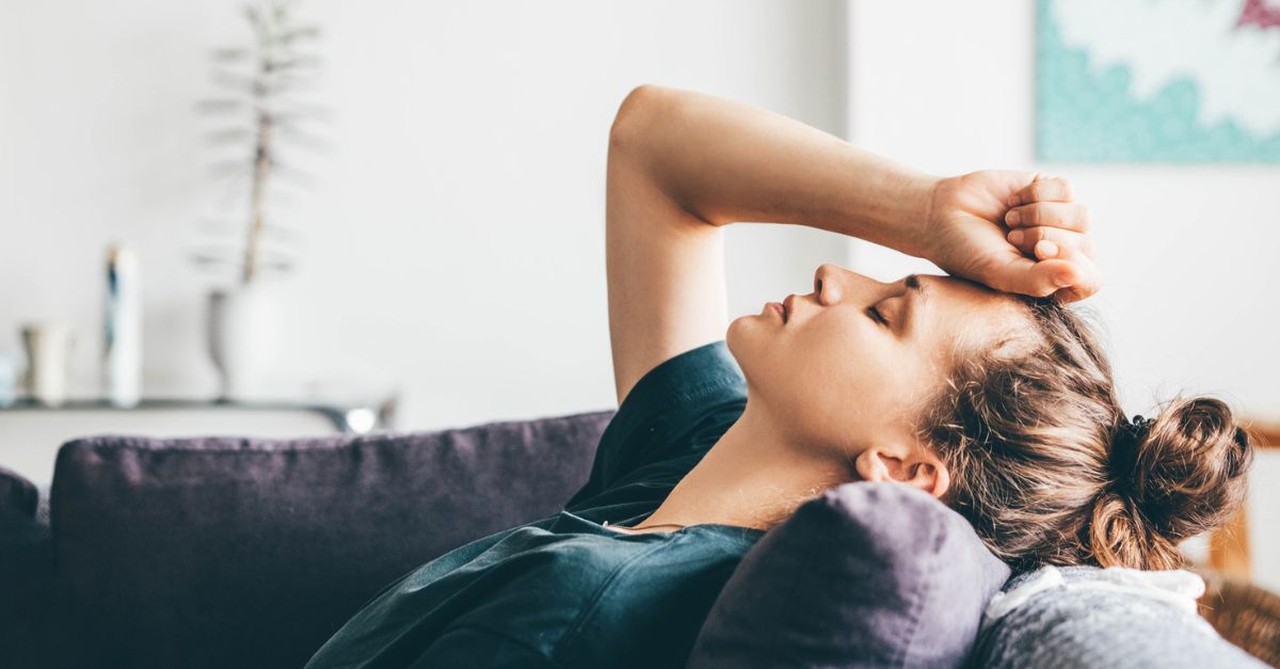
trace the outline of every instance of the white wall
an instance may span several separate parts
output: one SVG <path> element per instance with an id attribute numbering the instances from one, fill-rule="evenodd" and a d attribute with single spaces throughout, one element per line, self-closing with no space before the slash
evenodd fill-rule
<path id="1" fill-rule="evenodd" d="M 300 269 L 281 283 L 289 344 L 278 360 L 290 379 L 313 380 L 333 394 L 398 387 L 402 393 L 401 427 L 422 429 L 608 408 L 614 405 L 607 329 L 603 231 L 604 176 L 607 133 L 617 106 L 629 90 L 644 81 L 693 88 L 757 104 L 842 136 L 845 116 L 844 3 L 839 0 L 798 3 L 776 0 L 688 2 L 345 2 L 327 0 L 303 4 L 326 30 L 327 78 L 315 97 L 334 112 L 325 135 L 332 149 L 311 162 L 317 185 L 286 210 L 299 240 Z M 205 222 L 221 196 L 207 170 L 209 122 L 195 113 L 194 102 L 210 95 L 208 50 L 237 44 L 245 35 L 236 2 L 171 3 L 158 0 L 0 2 L 0 349 L 19 354 L 19 323 L 42 318 L 71 322 L 83 337 L 74 357 L 73 382 L 79 396 L 97 392 L 103 254 L 110 239 L 128 239 L 139 245 L 145 282 L 145 393 L 155 396 L 213 396 L 217 383 L 202 337 L 204 296 L 215 281 L 187 261 L 192 250 L 214 238 Z M 822 261 L 845 261 L 845 244 L 830 232 L 741 224 L 727 232 L 731 314 L 756 313 L 763 302 L 809 289 L 812 271 Z"/>
<path id="2" fill-rule="evenodd" d="M 1080 201 L 1090 208 L 1105 287 L 1087 302 L 1102 316 L 1122 401 L 1129 413 L 1148 415 L 1155 404 L 1177 392 L 1217 395 L 1250 415 L 1280 419 L 1280 364 L 1275 334 L 1280 325 L 1280 199 L 1280 167 L 1210 167 L 1061 165 L 1037 163 L 1033 157 L 1034 3 L 1015 0 L 981 3 L 956 3 L 939 0 L 899 3 L 854 0 L 849 11 L 851 66 L 850 140 L 939 176 L 991 167 L 1035 169 L 1070 177 Z M 855 242 L 853 267 L 886 281 L 911 271 L 942 273 L 931 264 L 861 242 Z M 1280 462 L 1259 457 L 1251 519 L 1254 529 L 1280 527 L 1280 499 L 1261 496 L 1266 483 L 1280 481 Z M 1274 531 L 1251 533 L 1262 560 L 1259 576 L 1280 589 L 1280 537 Z"/>

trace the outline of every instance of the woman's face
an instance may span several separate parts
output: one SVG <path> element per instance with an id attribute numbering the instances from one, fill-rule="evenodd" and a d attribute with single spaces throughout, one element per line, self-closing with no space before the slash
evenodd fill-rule
<path id="1" fill-rule="evenodd" d="M 768 415 L 787 443 L 810 453 L 852 458 L 871 446 L 915 444 L 912 426 L 924 400 L 944 382 L 955 361 L 965 351 L 1000 345 L 1028 325 L 1015 297 L 966 280 L 943 275 L 913 275 L 885 284 L 832 263 L 817 267 L 814 293 L 788 296 L 786 318 L 769 304 L 759 314 L 736 318 L 729 327 L 725 341 L 744 372 L 748 386 L 748 403 Z"/>

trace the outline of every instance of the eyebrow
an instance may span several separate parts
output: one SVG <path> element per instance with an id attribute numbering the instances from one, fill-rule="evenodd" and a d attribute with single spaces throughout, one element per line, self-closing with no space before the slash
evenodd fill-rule
<path id="1" fill-rule="evenodd" d="M 906 319 L 909 329 L 914 330 L 914 323 L 917 313 L 922 310 L 929 297 L 929 292 L 923 283 L 921 282 L 918 274 L 912 273 L 904 277 L 904 285 L 908 288 L 907 297 L 909 302 L 914 301 L 916 302 L 911 309 L 906 310 Z M 915 300 L 910 299 L 914 296 Z"/>

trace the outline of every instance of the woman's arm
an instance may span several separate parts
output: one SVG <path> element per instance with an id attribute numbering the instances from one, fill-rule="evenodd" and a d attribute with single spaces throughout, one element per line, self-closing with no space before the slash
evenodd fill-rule
<path id="1" fill-rule="evenodd" d="M 798 224 L 853 236 L 932 261 L 946 271 L 1005 291 L 1054 296 L 1066 301 L 1082 299 L 1099 289 L 1101 278 L 1091 260 L 1094 245 L 1087 233 L 1087 210 L 1072 201 L 1069 182 L 1026 171 L 981 171 L 957 177 L 940 178 L 921 173 L 785 116 L 712 95 L 675 88 L 645 85 L 632 92 L 646 102 L 631 120 L 639 159 L 668 197 L 701 221 L 717 226 L 736 220 Z M 1009 236 L 1016 226 L 1022 234 Z"/>
<path id="2" fill-rule="evenodd" d="M 805 225 L 856 237 L 918 256 L 924 255 L 922 241 L 931 195 L 939 179 L 858 148 L 845 141 L 793 119 L 746 104 L 693 91 L 644 84 L 631 93 L 644 103 L 629 120 L 645 165 L 672 200 L 703 221 L 717 226 L 736 221 L 774 222 Z"/>
<path id="3" fill-rule="evenodd" d="M 697 346 L 725 338 L 728 324 L 722 229 L 705 223 L 672 200 L 656 180 L 658 176 L 645 165 L 650 151 L 646 134 L 653 89 L 642 87 L 634 90 L 621 103 L 610 132 L 606 182 L 606 258 L 609 324 L 617 398 L 620 405 L 636 382 L 657 364 Z"/>

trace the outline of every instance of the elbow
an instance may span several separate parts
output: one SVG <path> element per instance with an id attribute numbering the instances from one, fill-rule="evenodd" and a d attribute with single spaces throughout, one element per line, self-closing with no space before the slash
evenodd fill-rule
<path id="1" fill-rule="evenodd" d="M 652 84 L 642 84 L 632 89 L 623 100 L 616 113 L 610 129 L 609 144 L 611 150 L 624 148 L 632 143 L 635 136 L 643 131 L 644 119 L 652 115 L 654 108 L 659 106 L 665 94 L 665 88 Z"/>

